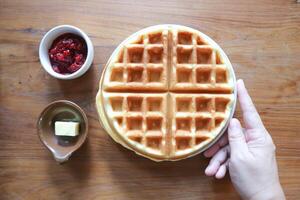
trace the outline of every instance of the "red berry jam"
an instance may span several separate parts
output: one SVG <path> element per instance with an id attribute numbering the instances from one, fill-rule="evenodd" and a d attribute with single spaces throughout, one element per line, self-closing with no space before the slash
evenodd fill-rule
<path id="1" fill-rule="evenodd" d="M 87 47 L 86 43 L 83 38 L 77 35 L 71 33 L 67 33 L 62 35 L 55 39 L 51 46 L 49 50 L 49 55 L 51 64 L 54 71 L 61 74 L 70 74 L 75 72 L 81 68 L 85 61 L 87 56 Z"/>

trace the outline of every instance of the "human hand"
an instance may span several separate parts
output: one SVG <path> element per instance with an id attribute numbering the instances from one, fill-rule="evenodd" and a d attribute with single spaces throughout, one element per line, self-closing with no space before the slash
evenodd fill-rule
<path id="1" fill-rule="evenodd" d="M 228 129 L 228 134 L 225 134 L 220 140 L 203 154 L 207 157 L 212 157 L 205 171 L 206 176 L 214 176 L 218 179 L 222 179 L 225 175 L 228 168 L 230 177 L 234 187 L 243 199 L 285 199 L 279 180 L 276 160 L 275 155 L 275 146 L 270 135 L 264 126 L 255 108 L 242 80 L 237 81 L 237 90 L 238 98 L 243 115 L 243 119 L 245 128 L 243 129 L 238 119 L 231 119 Z"/>

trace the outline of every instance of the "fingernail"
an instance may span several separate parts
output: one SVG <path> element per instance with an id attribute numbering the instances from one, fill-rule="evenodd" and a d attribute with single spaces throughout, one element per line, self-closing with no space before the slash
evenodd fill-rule
<path id="1" fill-rule="evenodd" d="M 244 85 L 244 80 L 242 79 L 240 79 L 241 84 L 244 86 L 245 84 Z"/>
<path id="2" fill-rule="evenodd" d="M 211 166 L 209 164 L 205 170 L 205 174 L 208 175 L 212 174 L 210 173 L 211 171 Z"/>
<path id="3" fill-rule="evenodd" d="M 239 125 L 239 121 L 237 119 L 233 118 L 230 122 L 230 127 L 228 128 L 232 129 L 236 129 Z"/>
<path id="4" fill-rule="evenodd" d="M 236 82 L 239 84 L 244 85 L 244 83 L 243 79 L 240 79 Z"/>

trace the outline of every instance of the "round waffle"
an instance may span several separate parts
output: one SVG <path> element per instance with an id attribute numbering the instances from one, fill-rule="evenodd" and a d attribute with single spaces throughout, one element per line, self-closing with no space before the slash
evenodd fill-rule
<path id="1" fill-rule="evenodd" d="M 204 151 L 220 137 L 225 130 L 234 111 L 236 102 L 235 75 L 229 60 L 221 48 L 210 38 L 197 30 L 183 26 L 175 25 L 157 25 L 142 30 L 132 35 L 119 45 L 110 58 L 104 70 L 100 81 L 99 90 L 96 97 L 96 104 L 99 115 L 100 121 L 107 132 L 115 141 L 143 156 L 156 161 L 183 159 Z"/>

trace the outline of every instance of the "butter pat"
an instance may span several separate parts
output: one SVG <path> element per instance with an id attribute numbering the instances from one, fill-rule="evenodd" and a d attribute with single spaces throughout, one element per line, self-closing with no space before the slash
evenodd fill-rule
<path id="1" fill-rule="evenodd" d="M 60 121 L 56 121 L 55 124 L 55 135 L 60 136 L 73 136 L 73 137 L 78 135 L 79 133 L 79 123 L 77 122 L 68 122 Z"/>

